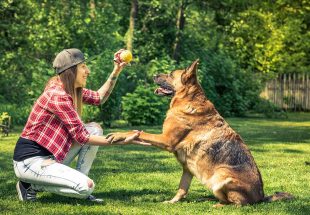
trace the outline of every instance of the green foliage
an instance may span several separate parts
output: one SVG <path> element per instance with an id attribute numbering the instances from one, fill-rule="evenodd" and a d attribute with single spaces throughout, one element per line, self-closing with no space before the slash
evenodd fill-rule
<path id="1" fill-rule="evenodd" d="M 31 107 L 30 105 L 28 106 L 19 105 L 15 104 L 1 104 L 0 107 L 0 113 L 4 112 L 8 113 L 11 117 L 12 124 L 15 125 L 25 125 L 27 121 L 29 113 L 30 113 Z"/>
<path id="2" fill-rule="evenodd" d="M 228 32 L 229 43 L 232 45 L 231 47 L 242 63 L 244 68 L 249 68 L 257 72 L 265 73 L 264 79 L 274 78 L 274 73 L 304 72 L 310 70 L 307 61 L 309 50 L 309 38 L 309 32 L 307 29 L 307 12 L 309 15 L 309 2 L 303 1 L 285 1 L 267 2 L 263 1 L 260 3 L 254 4 L 249 8 L 237 14 L 235 19 L 231 20 Z"/>
<path id="3" fill-rule="evenodd" d="M 261 98 L 256 102 L 256 103 L 253 108 L 253 109 L 255 112 L 264 114 L 265 117 L 270 118 L 287 118 L 288 116 L 286 112 L 273 104 L 273 103 L 265 99 Z"/>
<path id="4" fill-rule="evenodd" d="M 112 120 L 110 127 L 113 128 L 124 128 L 129 126 L 129 125 L 128 121 L 124 120 L 114 120 L 113 122 Z"/>
<path id="5" fill-rule="evenodd" d="M 90 122 L 94 122 L 101 123 L 100 120 L 99 116 L 100 114 L 99 115 L 100 109 L 98 107 L 89 105 L 85 105 L 83 106 L 82 117 L 83 121 L 86 123 Z"/>
<path id="6" fill-rule="evenodd" d="M 150 1 L 139 1 L 139 11 L 137 19 L 135 35 L 135 41 L 136 53 L 140 58 L 141 63 L 147 63 L 151 60 L 157 58 L 159 59 L 163 57 L 164 58 L 171 55 L 176 32 L 176 16 L 178 8 L 179 1 L 163 1 L 154 0 Z"/>
<path id="7" fill-rule="evenodd" d="M 299 0 L 256 1 L 250 0 L 170 1 L 152 0 L 150 1 L 138 1 L 138 12 L 135 22 L 133 45 L 134 63 L 123 71 L 109 100 L 98 108 L 85 107 L 84 116 L 86 121 L 91 120 L 100 121 L 108 127 L 112 121 L 120 119 L 122 115 L 122 97 L 138 88 L 140 80 L 148 87 L 153 83 L 152 75 L 186 67 L 194 60 L 199 58 L 201 62 L 199 77 L 208 97 L 213 101 L 221 113 L 227 116 L 242 115 L 256 103 L 261 88 L 265 81 L 275 77 L 280 73 L 293 72 L 308 72 L 310 43 L 309 24 L 309 1 Z M 131 5 L 126 0 L 114 1 L 110 0 L 100 1 L 42 1 L 26 0 L 22 1 L 2 0 L 0 4 L 0 17 L 2 21 L 0 25 L 0 100 L 1 104 L 13 107 L 17 106 L 30 107 L 41 93 L 47 80 L 54 75 L 51 65 L 56 53 L 65 48 L 77 47 L 90 57 L 99 54 L 98 58 L 89 64 L 91 71 L 88 84 L 89 88 L 96 90 L 105 82 L 113 68 L 112 60 L 114 52 L 125 46 L 126 33 L 128 30 Z M 179 7 L 185 2 L 185 25 L 183 31 L 178 30 Z M 172 57 L 177 39 L 179 40 L 179 62 L 175 62 Z M 16 122 L 24 124 L 26 116 L 18 118 Z"/>
<path id="8" fill-rule="evenodd" d="M 206 65 L 204 64 L 200 66 L 199 73 L 199 79 L 201 79 L 202 85 L 205 90 L 207 96 L 215 105 L 219 112 L 225 116 L 237 115 L 239 116 L 243 115 L 251 106 L 257 102 L 260 86 L 259 79 L 254 75 L 256 74 L 249 73 L 244 70 L 234 61 L 222 52 L 217 53 L 209 53 L 208 58 L 207 56 L 208 61 Z"/>
<path id="9" fill-rule="evenodd" d="M 0 124 L 2 124 L 9 120 L 10 116 L 7 112 L 2 112 L 0 116 Z"/>
<path id="10" fill-rule="evenodd" d="M 133 93 L 127 93 L 122 99 L 122 117 L 126 120 L 133 125 L 155 125 L 162 124 L 166 112 L 168 107 L 168 100 L 165 98 L 161 98 L 157 96 L 151 91 L 147 85 L 140 83 L 136 89 Z"/>

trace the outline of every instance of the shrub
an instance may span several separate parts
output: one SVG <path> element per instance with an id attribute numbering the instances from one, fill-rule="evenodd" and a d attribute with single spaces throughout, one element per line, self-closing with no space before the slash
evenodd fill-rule
<path id="1" fill-rule="evenodd" d="M 31 110 L 31 106 L 30 105 L 28 106 L 13 104 L 3 104 L 5 105 L 0 105 L 0 113 L 5 112 L 7 112 L 11 117 L 12 122 L 11 120 L 13 126 L 16 125 L 25 125 L 27 121 L 29 114 Z"/>
<path id="2" fill-rule="evenodd" d="M 206 64 L 201 63 L 198 75 L 207 96 L 214 104 L 220 113 L 225 116 L 243 116 L 250 107 L 255 103 L 258 98 L 260 87 L 260 80 L 253 72 L 242 69 L 237 62 L 226 54 L 220 51 L 216 53 L 209 53 Z"/>
<path id="3" fill-rule="evenodd" d="M 124 120 L 115 120 L 111 122 L 110 127 L 113 128 L 121 128 L 128 127 L 129 125 L 128 121 Z"/>
<path id="4" fill-rule="evenodd" d="M 271 118 L 286 118 L 288 117 L 286 112 L 271 102 L 265 99 L 261 98 L 259 99 L 258 99 L 256 104 L 254 105 L 253 109 L 255 112 L 264 114 L 266 117 Z"/>
<path id="5" fill-rule="evenodd" d="M 122 97 L 122 117 L 126 120 L 133 125 L 157 125 L 162 123 L 165 116 L 166 111 L 168 107 L 168 100 L 165 98 L 161 98 L 155 95 L 151 89 L 149 85 L 143 85 L 141 82 L 137 87 L 133 93 L 128 93 Z"/>
<path id="6" fill-rule="evenodd" d="M 99 115 L 100 109 L 96 106 L 88 105 L 84 105 L 82 114 L 82 118 L 85 123 L 92 122 L 102 123 L 101 122 L 101 118 L 100 120 Z"/>

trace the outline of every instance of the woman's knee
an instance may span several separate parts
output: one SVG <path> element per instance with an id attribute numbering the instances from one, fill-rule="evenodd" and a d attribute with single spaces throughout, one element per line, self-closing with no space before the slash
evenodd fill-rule
<path id="1" fill-rule="evenodd" d="M 89 179 L 88 178 L 84 186 L 86 186 L 81 189 L 80 191 L 79 189 L 79 193 L 81 196 L 86 198 L 87 197 L 92 193 L 95 187 L 95 182 L 94 184 L 93 180 Z"/>
<path id="2" fill-rule="evenodd" d="M 100 124 L 99 124 L 95 122 L 90 122 L 92 123 L 89 123 L 85 125 L 86 127 L 86 128 L 90 134 L 95 135 L 101 135 L 102 137 L 103 133 L 103 130 Z"/>
<path id="3" fill-rule="evenodd" d="M 85 186 L 83 190 L 93 190 L 95 186 L 95 184 L 93 180 L 89 178 L 87 180 L 86 178 L 86 183 L 84 183 L 84 187 Z"/>
<path id="4" fill-rule="evenodd" d="M 90 179 L 87 181 L 88 185 L 88 186 L 90 189 L 94 187 L 94 182 Z"/>

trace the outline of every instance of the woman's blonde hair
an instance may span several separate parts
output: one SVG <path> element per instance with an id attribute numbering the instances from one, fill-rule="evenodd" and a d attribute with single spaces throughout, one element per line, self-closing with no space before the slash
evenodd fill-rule
<path id="1" fill-rule="evenodd" d="M 73 98 L 73 103 L 80 117 L 82 116 L 82 109 L 83 105 L 82 98 L 82 87 L 76 88 L 74 86 L 75 81 L 77 74 L 77 65 L 66 70 L 60 74 L 51 78 L 48 83 L 47 85 L 52 82 L 57 80 L 58 78 L 59 77 L 63 85 L 65 92 L 72 96 L 72 100 Z"/>

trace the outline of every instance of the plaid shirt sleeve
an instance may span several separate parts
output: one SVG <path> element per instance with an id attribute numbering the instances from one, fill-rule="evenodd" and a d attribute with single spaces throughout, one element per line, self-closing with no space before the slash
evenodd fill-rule
<path id="1" fill-rule="evenodd" d="M 100 103 L 100 97 L 98 92 L 83 88 L 82 95 L 83 99 L 83 103 L 84 103 L 92 105 L 99 105 Z"/>
<path id="2" fill-rule="evenodd" d="M 68 95 L 53 95 L 48 104 L 48 110 L 55 114 L 59 119 L 65 126 L 74 140 L 81 144 L 85 144 L 89 139 L 89 133 L 84 126 L 77 112 L 74 108 L 72 100 Z"/>

